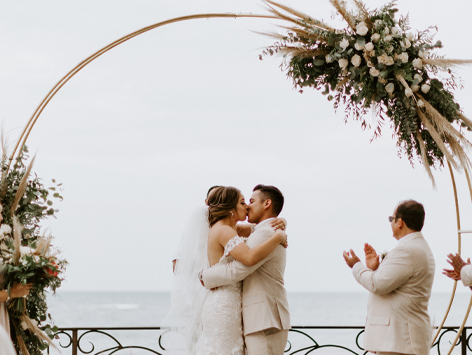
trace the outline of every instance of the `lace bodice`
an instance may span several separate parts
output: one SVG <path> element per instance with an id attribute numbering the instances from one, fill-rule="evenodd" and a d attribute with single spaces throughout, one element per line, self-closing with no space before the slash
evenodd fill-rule
<path id="1" fill-rule="evenodd" d="M 241 243 L 246 242 L 247 238 L 242 237 L 238 236 L 234 236 L 236 237 L 231 238 L 226 244 L 224 248 L 224 253 L 222 257 L 220 259 L 219 263 L 227 263 L 233 261 L 234 259 L 233 257 L 229 255 L 232 250 L 238 245 Z"/>
<path id="2" fill-rule="evenodd" d="M 196 355 L 245 355 L 242 327 L 241 304 L 241 281 L 230 285 L 220 287 L 215 290 L 210 292 L 206 298 L 202 316 L 203 326 L 203 330 L 198 342 L 196 351 Z M 224 253 L 219 262 L 225 264 L 235 259 L 229 254 L 233 248 L 241 243 L 245 242 L 247 238 L 236 236 L 227 241 L 224 249 Z"/>

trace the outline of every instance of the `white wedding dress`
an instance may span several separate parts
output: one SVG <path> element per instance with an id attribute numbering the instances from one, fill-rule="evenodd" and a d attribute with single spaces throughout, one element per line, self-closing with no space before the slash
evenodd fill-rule
<path id="1" fill-rule="evenodd" d="M 245 355 L 243 336 L 241 291 L 242 281 L 237 283 L 220 287 L 208 294 L 203 305 L 202 316 L 202 330 L 196 348 L 196 355 Z M 234 247 L 241 243 L 245 242 L 246 238 L 235 236 L 225 245 L 224 254 L 218 263 L 229 263 L 235 259 L 229 254 Z"/>

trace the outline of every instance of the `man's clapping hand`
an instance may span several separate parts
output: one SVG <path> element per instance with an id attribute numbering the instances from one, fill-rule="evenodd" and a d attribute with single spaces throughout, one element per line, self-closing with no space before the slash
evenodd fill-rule
<path id="1" fill-rule="evenodd" d="M 376 252 L 374 248 L 367 243 L 365 243 L 364 248 L 365 255 L 366 261 L 366 266 L 373 271 L 377 270 L 380 264 L 379 257 Z"/>
<path id="2" fill-rule="evenodd" d="M 347 252 L 345 251 L 343 252 L 343 256 L 345 260 L 347 265 L 351 268 L 358 262 L 360 262 L 360 260 L 356 255 L 352 249 L 349 249 L 351 250 Z"/>
<path id="3" fill-rule="evenodd" d="M 458 281 L 461 280 L 461 276 L 460 276 L 462 268 L 466 265 L 470 265 L 471 264 L 470 257 L 467 261 L 467 263 L 461 258 L 459 254 L 454 254 L 450 253 L 452 254 L 448 254 L 448 258 L 450 259 L 446 261 L 454 268 L 452 269 L 443 269 L 443 274 L 454 280 Z"/>

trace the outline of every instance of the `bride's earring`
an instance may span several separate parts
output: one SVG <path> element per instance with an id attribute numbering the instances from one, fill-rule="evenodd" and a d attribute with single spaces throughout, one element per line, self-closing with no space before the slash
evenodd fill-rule
<path id="1" fill-rule="evenodd" d="M 233 212 L 231 211 L 230 210 L 231 216 L 233 216 Z"/>

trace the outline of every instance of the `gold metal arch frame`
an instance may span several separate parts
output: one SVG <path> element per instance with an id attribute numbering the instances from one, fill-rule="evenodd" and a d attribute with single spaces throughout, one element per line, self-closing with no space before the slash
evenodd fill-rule
<path id="1" fill-rule="evenodd" d="M 163 26 L 179 22 L 199 19 L 222 18 L 248 18 L 271 19 L 281 20 L 280 18 L 270 15 L 244 14 L 222 13 L 210 13 L 206 14 L 198 14 L 174 18 L 151 25 L 138 30 L 120 38 L 104 47 L 82 61 L 57 82 L 40 103 L 25 126 L 10 156 L 10 167 L 16 153 L 19 156 L 21 152 L 20 148 L 25 144 L 34 126 L 47 105 L 62 87 L 83 68 L 102 55 L 121 44 L 142 34 Z M 458 196 L 454 174 L 449 161 L 448 163 L 454 194 L 456 212 L 458 237 L 458 253 L 461 254 L 461 242 L 462 234 L 472 233 L 472 230 L 461 230 L 461 220 L 460 216 Z M 451 297 L 444 317 L 433 338 L 432 345 L 434 344 L 440 333 L 448 316 L 453 303 L 457 287 L 457 281 L 455 281 L 453 287 Z M 454 341 L 451 345 L 448 355 L 450 355 L 455 347 L 467 320 L 472 306 L 472 295 L 461 326 Z M 469 175 L 466 169 L 464 169 L 466 176 L 471 199 L 472 202 L 472 187 Z"/>

